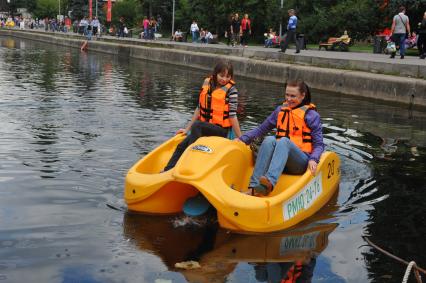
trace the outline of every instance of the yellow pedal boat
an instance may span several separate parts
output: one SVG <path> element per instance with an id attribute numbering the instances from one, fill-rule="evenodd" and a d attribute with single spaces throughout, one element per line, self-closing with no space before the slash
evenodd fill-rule
<path id="1" fill-rule="evenodd" d="M 129 210 L 155 214 L 171 214 L 181 212 L 186 200 L 201 193 L 216 210 L 219 224 L 223 228 L 240 232 L 268 232 L 281 230 L 291 227 L 316 213 L 320 209 L 329 201 L 338 188 L 340 177 L 340 161 L 338 155 L 332 152 L 324 152 L 319 163 L 316 176 L 312 176 L 309 171 L 302 175 L 289 175 L 283 174 L 279 179 L 272 193 L 264 197 L 259 197 L 243 194 L 247 189 L 254 164 L 251 149 L 243 143 L 219 137 L 202 137 L 186 149 L 174 168 L 165 172 L 161 172 L 170 158 L 177 145 L 184 139 L 184 135 L 177 135 L 164 143 L 151 152 L 135 164 L 129 171 L 126 177 L 124 197 Z"/>

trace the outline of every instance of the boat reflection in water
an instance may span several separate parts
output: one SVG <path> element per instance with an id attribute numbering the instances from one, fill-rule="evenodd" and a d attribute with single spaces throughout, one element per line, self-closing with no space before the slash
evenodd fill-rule
<path id="1" fill-rule="evenodd" d="M 317 256 L 327 247 L 329 234 L 336 228 L 338 224 L 321 224 L 311 221 L 302 225 L 298 225 L 295 229 L 265 234 L 235 234 L 219 228 L 214 224 L 201 227 L 174 227 L 171 217 L 146 215 L 127 213 L 124 217 L 124 235 L 142 250 L 159 256 L 170 270 L 180 271 L 189 282 L 223 282 L 228 275 L 232 273 L 240 261 L 254 265 L 255 276 L 258 281 L 277 282 L 285 282 L 286 278 L 293 277 L 294 281 L 287 282 L 308 282 L 313 274 Z M 201 268 L 185 270 L 175 268 L 175 263 L 190 261 L 198 261 Z"/>

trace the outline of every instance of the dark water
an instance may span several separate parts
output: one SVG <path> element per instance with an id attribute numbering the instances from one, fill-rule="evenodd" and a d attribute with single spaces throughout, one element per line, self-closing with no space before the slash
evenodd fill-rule
<path id="1" fill-rule="evenodd" d="M 366 245 L 362 236 L 367 236 L 375 243 L 406 260 L 414 260 L 422 267 L 426 267 L 426 205 L 425 179 L 426 159 L 426 112 L 409 110 L 404 106 L 314 91 L 313 96 L 323 118 L 328 149 L 337 151 L 342 160 L 342 175 L 340 189 L 336 199 L 314 217 L 294 230 L 270 235 L 235 235 L 214 227 L 172 226 L 183 218 L 126 214 L 106 207 L 107 203 L 121 204 L 124 178 L 128 168 L 141 157 L 170 136 L 187 122 L 195 106 L 195 99 L 205 72 L 179 67 L 117 58 L 103 54 L 81 53 L 77 50 L 8 38 L 0 38 L 0 281 L 9 282 L 157 282 L 279 282 L 295 260 L 303 260 L 304 276 L 311 277 L 313 282 L 401 282 L 405 267 Z M 281 102 L 283 85 L 248 80 L 236 77 L 241 96 L 240 116 L 243 130 L 251 129 Z M 195 259 L 202 265 L 201 269 L 183 271 L 175 268 L 174 263 Z"/>

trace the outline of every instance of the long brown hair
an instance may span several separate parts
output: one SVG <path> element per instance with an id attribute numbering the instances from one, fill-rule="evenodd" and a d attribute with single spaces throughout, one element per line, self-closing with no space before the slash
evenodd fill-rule
<path id="1" fill-rule="evenodd" d="M 213 80 L 213 85 L 216 86 L 218 85 L 217 80 L 217 75 L 225 71 L 227 71 L 229 76 L 233 79 L 233 67 L 230 61 L 222 61 L 222 60 L 218 62 L 214 68 L 212 76 Z"/>
<path id="2" fill-rule="evenodd" d="M 305 94 L 305 96 L 301 104 L 303 105 L 307 105 L 311 103 L 311 95 L 309 86 L 301 79 L 297 79 L 295 80 L 291 80 L 286 83 L 285 87 L 289 86 L 292 87 L 297 87 L 299 91 L 300 92 Z"/>

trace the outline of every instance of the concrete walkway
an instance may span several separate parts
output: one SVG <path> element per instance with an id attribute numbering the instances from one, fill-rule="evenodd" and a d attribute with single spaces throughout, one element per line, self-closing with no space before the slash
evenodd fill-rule
<path id="1" fill-rule="evenodd" d="M 183 42 L 174 42 L 163 39 L 153 41 L 133 38 L 119 38 L 105 35 L 98 39 L 93 38 L 93 41 L 98 41 L 119 43 L 129 45 L 141 45 L 153 47 L 173 49 L 213 54 L 243 57 L 273 62 L 277 62 L 337 69 L 348 70 L 354 70 L 379 74 L 383 74 L 414 78 L 426 79 L 426 60 L 419 59 L 417 56 L 407 56 L 402 61 L 398 56 L 394 59 L 390 59 L 389 55 L 360 52 L 351 52 L 308 50 L 302 50 L 300 54 L 295 54 L 295 49 L 288 49 L 285 54 L 279 52 L 280 48 L 265 48 L 262 46 L 250 46 L 246 48 L 240 46 L 236 47 L 230 47 L 224 44 L 206 44 Z M 25 30 L 11 29 L 15 34 L 21 32 L 28 32 L 40 34 L 47 34 L 62 37 L 79 39 L 84 40 L 85 37 L 75 33 L 47 32 L 43 30 Z"/>
<path id="2" fill-rule="evenodd" d="M 294 54 L 294 49 L 285 54 L 278 52 L 279 49 L 257 46 L 232 48 L 222 44 L 215 44 L 179 43 L 163 40 L 150 41 L 132 38 L 119 38 L 108 36 L 104 36 L 89 42 L 89 52 L 102 52 L 122 57 L 161 62 L 182 66 L 192 67 L 209 71 L 219 58 L 230 60 L 234 66 L 235 73 L 244 77 L 281 83 L 290 79 L 303 78 L 314 88 L 321 90 L 396 102 L 418 106 L 426 106 L 426 61 L 413 57 L 405 57 L 408 59 L 390 59 L 387 55 L 366 53 L 308 50 L 302 50 L 300 54 Z M 6 35 L 33 40 L 75 48 L 79 48 L 85 38 L 81 35 L 28 30 L 24 31 L 0 29 L 0 35 Z"/>
<path id="3" fill-rule="evenodd" d="M 355 70 L 374 73 L 416 78 L 426 79 L 426 60 L 419 59 L 417 56 L 407 56 L 402 61 L 398 56 L 394 59 L 390 59 L 389 55 L 360 52 L 349 52 L 309 50 L 302 50 L 300 54 L 295 54 L 295 49 L 288 49 L 285 54 L 279 52 L 280 48 L 265 48 L 262 46 L 250 46 L 246 48 L 239 46 L 235 47 L 231 47 L 224 44 L 209 44 L 173 42 L 164 40 L 158 40 L 154 41 L 130 38 L 118 39 L 114 37 L 104 36 L 101 40 L 109 40 L 126 42 L 126 44 L 138 44 L 162 47 L 192 51 L 244 57 L 275 62 L 289 63 L 303 65 L 308 65 L 320 67 L 349 70 Z"/>
<path id="4" fill-rule="evenodd" d="M 416 56 L 406 56 L 402 61 L 398 56 L 394 59 L 389 59 L 390 56 L 385 54 L 377 54 L 362 52 L 353 52 L 327 51 L 323 50 L 321 51 L 312 49 L 302 50 L 299 54 L 295 54 L 295 49 L 288 49 L 285 54 L 290 56 L 313 57 L 328 59 L 350 60 L 375 62 L 380 63 L 389 63 L 401 65 L 418 66 L 426 66 L 426 59 L 420 59 Z M 169 42 L 169 41 L 160 40 L 155 42 L 167 43 L 175 45 L 192 46 L 201 48 L 215 46 L 213 47 L 228 50 L 249 50 L 266 52 L 271 54 L 280 53 L 278 48 L 265 48 L 261 46 L 249 46 L 246 48 L 239 46 L 231 47 L 221 43 L 219 44 L 208 45 L 204 44 L 194 43 Z M 136 41 L 149 42 L 148 40 L 132 39 Z"/>

